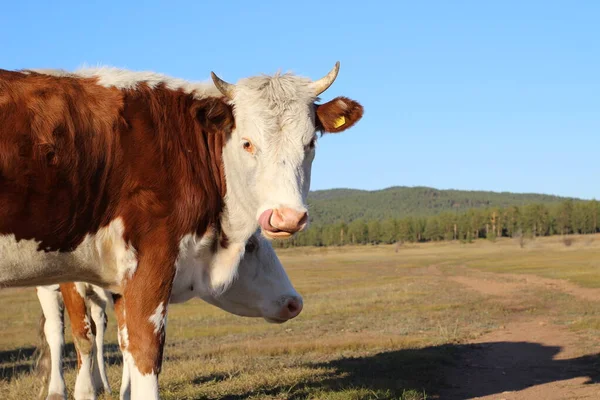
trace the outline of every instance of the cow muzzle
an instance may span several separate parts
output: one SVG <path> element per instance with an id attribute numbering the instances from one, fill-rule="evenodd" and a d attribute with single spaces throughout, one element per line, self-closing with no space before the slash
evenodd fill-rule
<path id="1" fill-rule="evenodd" d="M 267 238 L 274 239 L 285 239 L 302 230 L 306 227 L 308 220 L 308 213 L 306 210 L 300 211 L 289 208 L 284 208 L 270 209 L 263 212 L 258 219 L 263 233 Z"/>
<path id="2" fill-rule="evenodd" d="M 264 319 L 268 322 L 272 323 L 279 324 L 283 323 L 298 316 L 301 312 L 303 308 L 303 301 L 301 297 L 294 296 L 286 299 L 283 303 L 276 317 L 265 317 Z"/>

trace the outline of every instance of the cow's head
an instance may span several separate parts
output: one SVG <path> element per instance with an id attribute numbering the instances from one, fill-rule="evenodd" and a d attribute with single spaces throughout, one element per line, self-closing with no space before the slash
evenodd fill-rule
<path id="1" fill-rule="evenodd" d="M 311 172 L 318 132 L 338 133 L 351 127 L 362 117 L 363 107 L 355 101 L 344 97 L 338 97 L 324 104 L 316 104 L 319 95 L 333 83 L 339 71 L 339 61 L 326 76 L 316 81 L 289 74 L 245 78 L 234 84 L 227 83 L 212 73 L 213 82 L 222 94 L 228 98 L 233 108 L 235 126 L 224 148 L 223 157 L 227 189 L 226 203 L 229 220 L 245 227 L 245 232 L 251 232 L 259 224 L 263 234 L 268 238 L 287 238 L 306 227 L 308 222 L 306 199 L 310 184 Z"/>
<path id="2" fill-rule="evenodd" d="M 193 297 L 199 297 L 211 304 L 233 314 L 248 317 L 261 317 L 271 323 L 282 323 L 299 315 L 303 306 L 303 301 L 301 296 L 295 289 L 289 279 L 287 274 L 269 241 L 263 238 L 258 233 L 251 235 L 245 246 L 245 251 L 236 270 L 235 279 L 223 290 L 222 286 L 214 287 L 212 275 L 219 272 L 212 263 L 213 252 L 201 242 L 186 242 L 190 246 L 178 260 L 178 271 L 173 284 L 175 297 L 170 300 L 174 302 L 181 302 Z M 193 280 L 188 280 L 191 275 Z M 206 255 L 207 250 L 210 254 Z"/>

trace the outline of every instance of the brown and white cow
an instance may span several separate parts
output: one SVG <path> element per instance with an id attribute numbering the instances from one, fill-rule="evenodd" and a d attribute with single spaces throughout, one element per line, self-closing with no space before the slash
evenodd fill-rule
<path id="1" fill-rule="evenodd" d="M 256 234 L 250 237 L 240 263 L 238 275 L 230 287 L 222 294 L 216 296 L 210 285 L 210 252 L 207 244 L 188 242 L 186 254 L 177 261 L 177 270 L 169 303 L 182 303 L 196 296 L 232 314 L 249 317 L 261 317 L 271 323 L 282 323 L 299 315 L 303 307 L 302 297 L 296 292 L 274 250 L 269 242 Z M 111 303 L 111 293 L 97 286 L 80 282 L 37 287 L 37 294 L 42 307 L 44 323 L 41 327 L 42 335 L 47 344 L 44 354 L 50 360 L 42 360 L 49 374 L 47 400 L 66 399 L 66 388 L 62 373 L 62 350 L 64 343 L 63 309 L 67 310 L 71 322 L 72 332 L 78 360 L 78 372 L 73 396 L 77 400 L 90 400 L 103 391 L 111 393 L 105 367 L 103 346 L 106 323 L 105 307 Z M 130 376 L 128 363 L 123 363 L 123 374 L 121 384 L 121 399 L 128 399 L 130 395 Z M 120 325 L 119 343 L 124 356 L 127 351 L 127 331 L 124 325 Z"/>
<path id="2" fill-rule="evenodd" d="M 213 75 L 213 84 L 195 84 L 157 74 L 106 68 L 86 69 L 71 73 L 60 71 L 0 71 L 0 287 L 46 285 L 72 281 L 90 282 L 121 295 L 115 308 L 123 307 L 129 338 L 133 398 L 157 398 L 167 306 L 183 242 L 202 239 L 210 226 L 216 227 L 218 238 L 211 264 L 211 285 L 214 291 L 225 290 L 234 277 L 248 237 L 260 226 L 266 237 L 287 237 L 307 226 L 306 200 L 317 132 L 340 132 L 354 125 L 362 116 L 362 106 L 342 96 L 323 104 L 315 104 L 318 95 L 330 86 L 339 71 L 339 63 L 327 76 L 315 81 L 289 74 L 246 78 L 232 86 Z"/>

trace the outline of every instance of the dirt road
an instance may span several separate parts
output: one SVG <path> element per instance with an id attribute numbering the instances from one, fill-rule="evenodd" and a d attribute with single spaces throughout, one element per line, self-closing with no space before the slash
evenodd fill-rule
<path id="1" fill-rule="evenodd" d="M 501 329 L 482 336 L 462 348 L 459 357 L 447 371 L 445 377 L 447 388 L 440 390 L 440 399 L 517 400 L 600 399 L 600 354 L 587 354 L 581 343 L 581 337 L 567 328 L 552 323 L 546 318 L 529 318 L 522 316 L 514 321 L 510 321 Z M 564 281 L 526 275 L 498 274 L 487 274 L 463 268 L 456 269 L 459 274 L 450 279 L 480 293 L 496 297 L 498 302 L 511 302 L 519 291 L 543 288 L 564 292 L 581 299 L 600 302 L 600 290 L 581 288 Z"/>

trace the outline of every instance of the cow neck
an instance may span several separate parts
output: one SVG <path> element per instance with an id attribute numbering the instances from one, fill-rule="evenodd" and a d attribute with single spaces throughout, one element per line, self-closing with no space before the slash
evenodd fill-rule
<path id="1" fill-rule="evenodd" d="M 125 104 L 124 115 L 128 128 L 126 151 L 137 160 L 128 161 L 129 168 L 133 170 L 134 185 L 151 188 L 161 206 L 166 205 L 156 216 L 169 219 L 171 233 L 180 238 L 193 232 L 201 237 L 211 226 L 220 232 L 220 219 L 223 211 L 226 188 L 222 155 L 225 138 L 225 132 L 208 132 L 202 127 L 197 118 L 197 111 L 207 106 L 202 98 L 195 97 L 193 93 L 172 89 L 163 84 L 152 87 L 141 83 L 134 89 L 124 89 Z"/>

